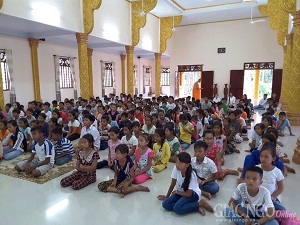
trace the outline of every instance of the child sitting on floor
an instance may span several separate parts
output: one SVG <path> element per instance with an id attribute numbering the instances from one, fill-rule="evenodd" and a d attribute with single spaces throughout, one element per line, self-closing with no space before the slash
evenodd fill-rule
<path id="1" fill-rule="evenodd" d="M 284 112 L 280 112 L 279 115 L 279 119 L 276 124 L 276 128 L 278 132 L 278 135 L 281 136 L 285 136 L 284 131 L 286 127 L 287 127 L 290 133 L 290 136 L 294 136 L 292 132 L 290 123 L 288 119 L 286 117 L 286 113 Z"/>
<path id="2" fill-rule="evenodd" d="M 44 132 L 43 127 L 39 126 L 36 126 L 31 129 L 32 136 L 35 143 L 33 147 L 31 156 L 27 159 L 28 160 L 18 162 L 16 166 L 13 168 L 19 172 L 25 171 L 26 174 L 30 174 L 36 177 L 43 175 L 52 168 L 53 168 L 55 152 L 54 151 L 54 147 L 52 143 L 48 140 L 44 138 Z"/>
<path id="3" fill-rule="evenodd" d="M 55 151 L 55 164 L 58 165 L 62 165 L 71 161 L 74 153 L 73 145 L 70 140 L 67 139 L 63 137 L 63 133 L 61 128 L 59 127 L 57 127 L 53 129 L 51 133 L 52 135 L 52 139 L 55 143 L 54 147 Z"/>
<path id="4" fill-rule="evenodd" d="M 134 172 L 134 164 L 128 154 L 129 153 L 129 149 L 127 145 L 125 144 L 121 144 L 116 147 L 116 158 L 114 161 L 114 173 L 115 171 L 114 179 L 112 179 L 108 181 L 104 181 L 98 184 L 98 188 L 100 191 L 118 193 L 123 198 L 127 194 L 137 191 L 144 191 L 148 192 L 150 191 L 148 187 L 142 186 L 140 185 L 136 186 L 132 186 L 132 183 L 135 177 Z"/>
<path id="5" fill-rule="evenodd" d="M 178 139 L 176 136 L 174 127 L 174 123 L 170 122 L 167 122 L 165 126 L 165 141 L 169 144 L 171 153 L 171 157 L 170 157 L 169 161 L 175 163 L 177 158 L 178 153 L 179 155 L 180 144 Z"/>
<path id="6" fill-rule="evenodd" d="M 7 122 L 8 129 L 10 132 L 2 142 L 3 146 L 7 145 L 8 143 L 12 141 L 14 143 L 13 144 L 4 148 L 3 149 L 3 157 L 5 160 L 9 160 L 19 156 L 20 155 L 27 149 L 27 143 L 25 135 L 20 131 L 17 123 L 15 120 L 12 120 Z"/>
<path id="7" fill-rule="evenodd" d="M 213 213 L 213 208 L 207 201 L 203 199 L 199 200 L 201 197 L 201 191 L 197 181 L 197 177 L 195 173 L 192 169 L 191 162 L 191 158 L 189 154 L 185 152 L 180 152 L 177 156 L 176 166 L 174 166 L 171 176 L 172 180 L 166 196 L 164 195 L 160 195 L 156 198 L 163 201 L 162 205 L 164 209 L 169 211 L 173 211 L 177 214 L 182 215 L 191 212 L 199 212 L 203 215 L 205 215 L 205 209 Z"/>
<path id="8" fill-rule="evenodd" d="M 166 168 L 167 168 L 169 160 L 171 155 L 170 148 L 169 144 L 165 141 L 165 134 L 164 129 L 160 128 L 159 128 L 155 130 L 154 138 L 156 142 L 153 146 L 154 156 L 154 172 L 158 173 L 159 172 L 160 172 Z"/>
<path id="9" fill-rule="evenodd" d="M 139 136 L 138 141 L 139 145 L 137 149 L 136 147 L 135 154 L 136 158 L 135 161 L 135 169 L 136 167 L 135 174 L 135 178 L 133 182 L 135 184 L 139 184 L 143 183 L 149 179 L 153 177 L 153 162 L 154 154 L 152 150 L 148 146 L 148 144 L 150 139 L 148 134 L 143 134 Z"/>
<path id="10" fill-rule="evenodd" d="M 74 190 L 78 190 L 83 188 L 95 182 L 96 182 L 96 171 L 97 163 L 98 159 L 100 159 L 98 152 L 94 150 L 93 145 L 94 140 L 92 135 L 90 134 L 86 134 L 80 139 L 79 144 L 80 145 L 82 150 L 81 150 L 76 154 L 77 158 L 76 169 L 77 171 L 70 175 L 62 179 L 60 183 L 62 187 L 66 187 L 71 186 Z"/>
<path id="11" fill-rule="evenodd" d="M 251 224 L 257 225 L 261 224 L 270 225 L 278 225 L 278 223 L 275 219 L 275 209 L 271 197 L 270 191 L 261 185 L 263 177 L 263 170 L 256 166 L 252 166 L 247 168 L 246 175 L 246 183 L 239 184 L 236 189 L 229 202 L 229 207 L 225 208 L 223 212 L 224 217 L 229 221 L 234 223 L 238 225 Z M 242 203 L 238 206 L 237 202 L 241 197 Z"/>
<path id="12" fill-rule="evenodd" d="M 110 139 L 108 141 L 108 159 L 102 161 L 97 163 L 97 169 L 100 169 L 104 167 L 108 167 L 112 170 L 114 170 L 114 166 L 113 163 L 115 159 L 116 155 L 115 154 L 116 147 L 121 144 L 122 144 L 122 141 L 118 138 L 119 132 L 119 128 L 114 126 L 115 127 L 111 127 L 108 132 L 109 132 L 109 137 Z"/>
<path id="13" fill-rule="evenodd" d="M 188 149 L 190 147 L 192 135 L 193 135 L 195 130 L 194 131 L 194 126 L 188 121 L 188 117 L 187 114 L 181 114 L 179 118 L 180 118 L 179 129 L 179 138 L 181 146 L 184 150 Z"/>
<path id="14" fill-rule="evenodd" d="M 238 176 L 239 175 L 238 171 L 229 169 L 222 170 L 222 163 L 221 150 L 219 146 L 215 144 L 214 143 L 214 138 L 213 131 L 211 130 L 205 130 L 204 133 L 203 137 L 205 142 L 208 144 L 208 149 L 206 155 L 209 158 L 214 161 L 215 165 L 217 166 L 218 172 L 218 179 L 222 180 L 227 175 L 234 175 Z"/>
<path id="15" fill-rule="evenodd" d="M 216 194 L 219 190 L 219 186 L 216 181 L 218 177 L 217 176 L 217 168 L 214 162 L 206 156 L 206 154 L 208 147 L 207 143 L 206 143 L 202 141 L 197 141 L 194 146 L 194 156 L 191 160 L 191 164 L 193 169 L 196 173 L 198 179 L 198 183 L 201 190 L 202 195 L 206 197 L 210 200 L 212 195 Z"/>
<path id="16" fill-rule="evenodd" d="M 132 125 L 129 121 L 128 123 L 124 124 L 123 129 L 124 135 L 121 139 L 122 143 L 127 145 L 129 149 L 129 153 L 128 154 L 133 161 L 135 160 L 135 149 L 137 148 L 138 144 L 138 139 L 133 135 L 132 134 Z"/>

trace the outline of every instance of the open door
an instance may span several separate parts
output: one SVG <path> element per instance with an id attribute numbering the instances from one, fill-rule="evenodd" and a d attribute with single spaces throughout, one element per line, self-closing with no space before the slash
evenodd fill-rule
<path id="1" fill-rule="evenodd" d="M 229 94 L 230 92 L 238 99 L 242 99 L 243 94 L 244 76 L 244 70 L 231 70 L 230 73 L 230 81 Z"/>
<path id="2" fill-rule="evenodd" d="M 202 98 L 207 97 L 213 97 L 213 87 L 214 71 L 202 71 L 202 76 L 201 89 L 202 87 L 201 94 Z"/>
<path id="3" fill-rule="evenodd" d="M 272 93 L 276 93 L 278 99 L 280 99 L 281 90 L 282 80 L 282 71 L 284 70 L 280 69 L 274 69 L 273 72 L 273 78 L 272 89 Z"/>

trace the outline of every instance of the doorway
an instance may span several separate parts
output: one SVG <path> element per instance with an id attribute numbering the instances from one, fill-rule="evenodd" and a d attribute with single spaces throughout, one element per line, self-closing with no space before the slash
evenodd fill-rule
<path id="1" fill-rule="evenodd" d="M 262 70 L 245 70 L 244 73 L 244 82 L 243 93 L 247 95 L 249 99 L 259 100 L 257 99 L 262 99 L 264 94 L 267 94 L 267 96 L 271 96 L 273 80 L 273 70 L 271 69 L 264 69 Z"/>
<path id="2" fill-rule="evenodd" d="M 203 65 L 180 65 L 179 67 L 178 65 L 179 79 L 179 97 L 183 97 L 192 96 L 192 92 L 194 83 L 200 78 L 202 77 L 202 71 Z"/>
<path id="3" fill-rule="evenodd" d="M 247 95 L 248 99 L 250 99 L 257 100 L 262 99 L 264 94 L 267 94 L 267 96 L 271 96 L 272 94 L 273 80 L 273 75 L 275 64 L 276 63 L 245 63 L 244 66 L 244 74 L 243 93 Z"/>

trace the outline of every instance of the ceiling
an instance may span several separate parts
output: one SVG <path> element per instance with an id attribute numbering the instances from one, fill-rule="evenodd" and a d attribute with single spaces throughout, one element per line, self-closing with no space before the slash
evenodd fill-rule
<path id="1" fill-rule="evenodd" d="M 178 26 L 183 26 L 195 24 L 199 24 L 226 21 L 246 19 L 251 19 L 251 14 L 254 19 L 262 17 L 258 10 L 258 5 L 267 4 L 267 0 L 187 0 L 159 0 L 156 6 L 150 13 L 158 17 L 165 17 L 169 16 L 182 15 L 182 21 Z M 77 44 L 74 32 L 27 20 L 2 14 L 0 12 L 0 34 L 26 38 L 34 38 L 38 39 L 45 38 L 46 42 L 76 47 Z M 123 44 L 121 44 L 96 37 L 90 36 L 89 39 L 89 48 L 107 53 L 118 54 L 125 54 L 125 48 Z M 152 52 L 137 48 L 135 48 L 135 55 L 144 58 L 154 58 L 154 54 Z M 133 2 L 139 0 L 127 0 L 125 1 Z"/>
<path id="2" fill-rule="evenodd" d="M 252 14 L 252 18 L 262 17 L 258 9 L 258 5 L 262 5 L 267 4 L 268 0 L 158 0 L 156 7 L 150 12 L 159 17 L 164 17 L 178 15 L 182 15 L 182 21 L 179 26 L 205 23 L 225 21 L 231 20 L 250 19 Z"/>

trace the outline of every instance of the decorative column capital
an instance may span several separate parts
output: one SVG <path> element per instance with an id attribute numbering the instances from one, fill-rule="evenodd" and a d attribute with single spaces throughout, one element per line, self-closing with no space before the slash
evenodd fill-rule
<path id="1" fill-rule="evenodd" d="M 144 1 L 138 0 L 140 1 L 135 1 L 131 3 L 131 12 L 132 32 L 132 46 L 137 46 L 140 40 L 140 29 L 144 27 L 146 25 L 147 13 L 154 9 L 157 4 L 157 0 L 142 0 Z"/>
<path id="2" fill-rule="evenodd" d="M 293 33 L 289 33 L 291 34 L 287 34 L 286 37 L 287 44 L 292 44 L 293 42 L 293 35 L 294 37 Z"/>
<path id="3" fill-rule="evenodd" d="M 297 11 L 292 13 L 293 19 L 293 23 L 294 27 L 299 26 L 300 24 L 300 10 Z"/>
<path id="4" fill-rule="evenodd" d="M 129 45 L 125 46 L 126 51 L 127 55 L 128 53 L 132 53 L 134 50 L 134 46 L 127 46 Z"/>
<path id="5" fill-rule="evenodd" d="M 163 53 L 166 51 L 167 47 L 167 39 L 169 39 L 171 38 L 173 34 L 173 30 L 174 26 L 178 25 L 181 21 L 182 20 L 182 16 L 174 16 L 172 17 L 166 17 L 160 18 L 160 52 Z"/>
<path id="6" fill-rule="evenodd" d="M 83 0 L 83 12 L 84 32 L 88 34 L 90 34 L 92 31 L 94 27 L 94 10 L 99 9 L 101 5 L 102 1 L 103 0 Z"/>
<path id="7" fill-rule="evenodd" d="M 122 54 L 120 55 L 121 61 L 125 61 L 126 57 L 127 56 Z"/>
<path id="8" fill-rule="evenodd" d="M 155 59 L 161 59 L 162 53 L 154 53 L 155 57 Z"/>
<path id="9" fill-rule="evenodd" d="M 38 47 L 39 43 L 39 40 L 37 39 L 30 38 L 28 39 L 29 43 L 29 46 L 32 47 Z"/>
<path id="10" fill-rule="evenodd" d="M 88 56 L 92 56 L 93 52 L 93 49 L 89 48 L 87 50 Z"/>
<path id="11" fill-rule="evenodd" d="M 88 41 L 88 34 L 84 33 L 76 33 L 76 37 L 78 45 L 80 43 L 87 43 Z"/>

